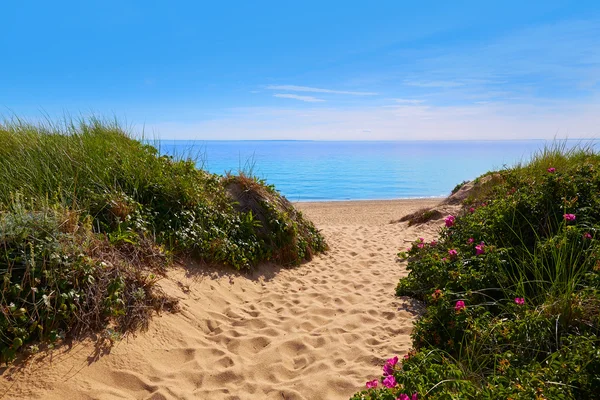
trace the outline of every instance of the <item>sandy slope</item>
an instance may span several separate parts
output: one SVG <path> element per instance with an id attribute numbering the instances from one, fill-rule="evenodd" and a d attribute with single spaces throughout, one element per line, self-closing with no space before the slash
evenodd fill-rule
<path id="1" fill-rule="evenodd" d="M 329 252 L 296 269 L 280 270 L 273 266 L 264 266 L 249 276 L 191 267 L 174 271 L 162 283 L 168 292 L 181 299 L 182 313 L 165 314 L 152 320 L 148 331 L 117 343 L 106 355 L 90 341 L 80 342 L 71 349 L 61 349 L 22 368 L 13 368 L 3 372 L 0 382 L 0 398 L 11 399 L 214 399 L 346 399 L 363 386 L 365 381 L 379 376 L 381 363 L 390 356 L 404 354 L 409 348 L 411 327 L 418 305 L 394 296 L 394 288 L 398 278 L 404 274 L 404 265 L 395 261 L 395 253 L 419 236 L 430 239 L 435 236 L 437 225 L 409 229 L 405 224 L 389 224 L 390 221 L 418 208 L 434 204 L 436 200 L 321 203 L 304 203 L 298 205 L 323 231 L 332 247 Z"/>

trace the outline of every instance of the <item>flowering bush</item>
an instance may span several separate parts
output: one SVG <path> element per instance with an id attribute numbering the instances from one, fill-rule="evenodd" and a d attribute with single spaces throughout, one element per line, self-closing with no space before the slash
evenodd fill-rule
<path id="1" fill-rule="evenodd" d="M 484 398 L 539 399 L 595 399 L 600 390 L 600 243 L 596 239 L 600 224 L 600 156 L 589 150 L 566 151 L 559 149 L 551 149 L 533 159 L 531 163 L 499 172 L 489 186 L 468 198 L 461 213 L 447 217 L 435 246 L 419 246 L 417 241 L 403 255 L 408 261 L 409 275 L 398 282 L 397 295 L 414 297 L 425 302 L 427 310 L 415 324 L 412 336 L 414 350 L 386 373 L 394 376 L 395 387 L 372 387 L 352 399 L 398 399 L 417 393 L 420 399 Z"/>
<path id="2" fill-rule="evenodd" d="M 403 392 L 401 387 L 397 383 L 395 375 L 399 372 L 396 367 L 399 360 L 397 356 L 387 360 L 383 367 L 382 390 L 370 390 L 378 388 L 378 380 L 367 381 L 365 385 L 367 390 L 357 394 L 351 399 L 355 400 L 418 400 L 419 397 L 417 393 L 408 394 Z"/>

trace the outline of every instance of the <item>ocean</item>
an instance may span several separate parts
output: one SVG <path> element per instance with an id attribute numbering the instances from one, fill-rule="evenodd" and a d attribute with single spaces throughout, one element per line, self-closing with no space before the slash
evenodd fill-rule
<path id="1" fill-rule="evenodd" d="M 161 153 L 181 157 L 194 156 L 199 166 L 213 173 L 237 172 L 241 170 L 254 174 L 272 184 L 291 201 L 371 200 L 440 197 L 447 196 L 456 185 L 465 180 L 471 180 L 488 171 L 500 169 L 529 159 L 533 153 L 551 142 L 543 140 L 495 141 L 184 141 L 162 140 L 157 144 Z M 567 141 L 567 146 L 575 146 L 579 141 Z"/>

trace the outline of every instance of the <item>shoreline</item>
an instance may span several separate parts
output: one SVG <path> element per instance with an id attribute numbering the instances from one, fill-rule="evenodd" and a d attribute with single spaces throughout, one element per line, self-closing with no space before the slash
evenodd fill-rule
<path id="1" fill-rule="evenodd" d="M 384 225 L 397 220 L 407 214 L 421 208 L 437 206 L 444 198 L 424 198 L 418 199 L 374 200 L 333 201 L 315 202 L 297 202 L 292 204 L 308 216 L 309 218 L 317 227 L 329 225 L 352 225 L 379 226 Z"/>
<path id="2" fill-rule="evenodd" d="M 442 200 L 448 197 L 450 194 L 446 195 L 435 196 L 415 197 L 399 198 L 383 199 L 340 199 L 312 200 L 293 200 L 287 199 L 294 205 L 298 204 L 311 203 L 354 203 L 377 202 L 405 202 L 410 201 L 433 200 Z"/>

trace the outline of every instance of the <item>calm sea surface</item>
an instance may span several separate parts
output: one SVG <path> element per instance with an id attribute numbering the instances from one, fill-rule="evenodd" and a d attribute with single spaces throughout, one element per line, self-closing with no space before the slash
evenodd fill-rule
<path id="1" fill-rule="evenodd" d="M 457 183 L 474 178 L 486 172 L 529 159 L 531 154 L 545 145 L 547 141 L 539 140 L 515 141 L 423 141 L 397 142 L 283 141 L 172 141 L 164 140 L 159 143 L 161 153 L 178 156 L 199 155 L 198 165 L 214 173 L 234 172 L 247 170 L 273 184 L 291 201 L 353 200 L 414 198 L 447 196 Z M 578 141 L 569 141 L 568 146 L 575 146 Z"/>

